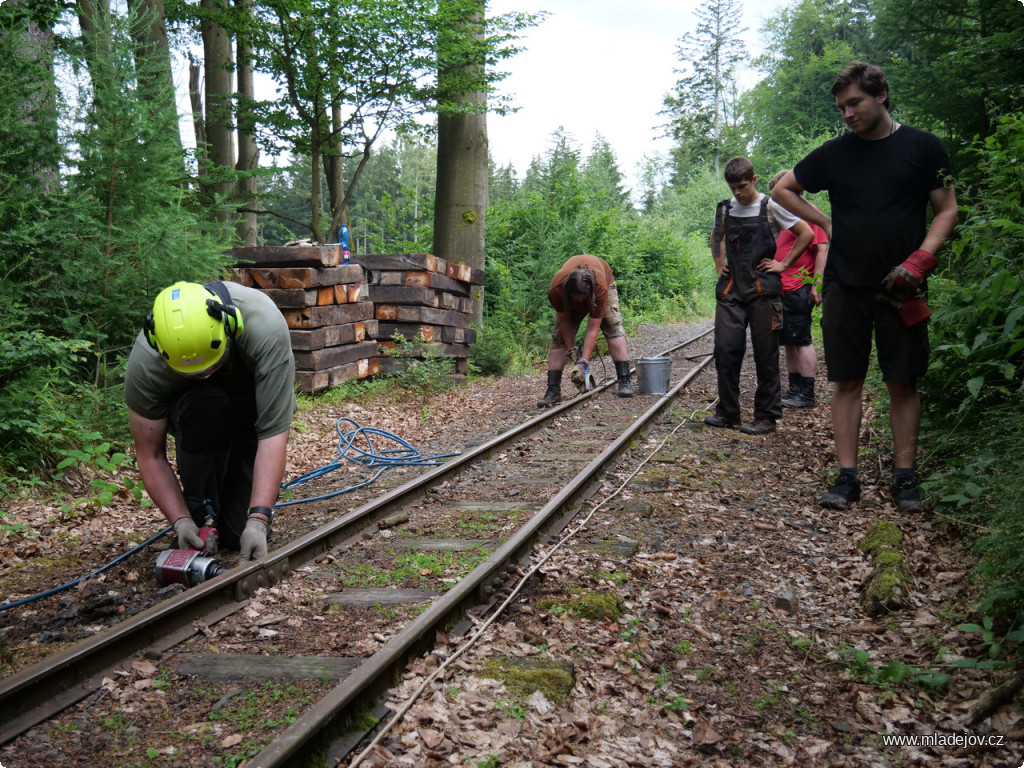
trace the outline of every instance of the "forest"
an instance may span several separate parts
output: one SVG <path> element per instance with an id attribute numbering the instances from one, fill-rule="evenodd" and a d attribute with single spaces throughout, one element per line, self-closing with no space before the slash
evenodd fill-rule
<path id="1" fill-rule="evenodd" d="M 519 53 L 519 33 L 543 21 L 543 14 L 489 15 L 485 0 L 273 0 L 8 0 L 0 5 L 0 526 L 6 526 L 3 498 L 58 494 L 61 470 L 82 461 L 101 473 L 128 444 L 121 385 L 126 354 L 155 293 L 175 279 L 206 279 L 225 267 L 230 246 L 303 239 L 330 243 L 342 223 L 352 228 L 356 253 L 459 252 L 486 271 L 486 286 L 472 368 L 480 375 L 533 369 L 544 353 L 550 313 L 545 298 L 548 280 L 569 254 L 596 253 L 613 265 L 628 325 L 707 317 L 713 302 L 714 271 L 707 246 L 709 216 L 725 192 L 720 170 L 730 156 L 748 155 L 765 181 L 844 129 L 828 89 L 838 72 L 853 59 L 878 64 L 889 76 L 894 119 L 937 133 L 953 157 L 961 217 L 931 285 L 932 366 L 923 385 L 922 476 L 939 513 L 976 543 L 982 612 L 1009 633 L 1024 621 L 1024 400 L 1024 216 L 1024 4 L 1016 0 L 794 0 L 763 25 L 758 52 L 744 50 L 738 0 L 705 0 L 697 7 L 695 30 L 679 39 L 677 83 L 664 97 L 663 119 L 673 149 L 647 159 L 641 189 L 629 189 L 611 147 L 601 139 L 586 148 L 557 131 L 522 175 L 477 156 L 475 173 L 452 158 L 453 143 L 479 129 L 484 112 L 513 108 L 498 94 L 505 64 Z M 481 206 L 477 242 L 452 243 L 453 198 L 469 193 Z M 186 60 L 193 120 L 181 121 L 172 65 Z M 760 79 L 742 90 L 738 72 L 752 62 Z M 259 77 L 277 86 L 268 100 L 252 85 Z"/>

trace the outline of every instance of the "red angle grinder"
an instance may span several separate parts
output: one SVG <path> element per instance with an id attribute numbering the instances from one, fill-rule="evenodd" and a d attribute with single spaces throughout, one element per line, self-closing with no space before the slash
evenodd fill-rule
<path id="1" fill-rule="evenodd" d="M 160 553 L 155 561 L 155 573 L 157 581 L 163 586 L 178 583 L 190 588 L 228 571 L 212 558 L 206 555 L 206 549 L 170 549 Z M 203 526 L 199 530 L 199 536 L 205 542 L 209 535 L 216 533 L 216 528 Z"/>

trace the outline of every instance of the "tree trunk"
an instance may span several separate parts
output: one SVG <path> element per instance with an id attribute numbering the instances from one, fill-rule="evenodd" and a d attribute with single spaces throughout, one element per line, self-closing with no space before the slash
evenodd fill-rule
<path id="1" fill-rule="evenodd" d="M 329 209 L 332 213 L 331 222 L 324 236 L 330 242 L 335 242 L 341 224 L 349 225 L 347 206 L 345 199 L 343 145 L 341 139 L 343 126 L 341 107 L 335 102 L 331 109 L 331 118 L 332 134 L 335 138 L 330 142 L 331 152 L 324 156 L 324 164 L 329 197 Z"/>
<path id="2" fill-rule="evenodd" d="M 205 13 L 202 18 L 201 25 L 205 65 L 205 124 L 206 128 L 208 167 L 200 170 L 205 174 L 224 175 L 224 170 L 234 168 L 234 152 L 232 130 L 232 65 L 231 40 L 223 27 L 211 19 L 211 13 Z M 205 188 L 217 198 L 215 216 L 218 221 L 230 221 L 233 213 L 222 204 L 232 195 L 232 183 L 219 178 L 206 183 Z M 221 13 L 225 11 L 222 0 L 202 0 L 201 7 L 208 12 Z"/>
<path id="3" fill-rule="evenodd" d="M 189 71 L 189 93 L 193 116 L 194 135 L 196 147 L 196 157 L 200 168 L 205 168 L 208 163 L 206 124 L 203 112 L 203 103 L 200 91 L 200 66 L 194 60 L 190 60 Z"/>
<path id="4" fill-rule="evenodd" d="M 58 136 L 57 115 L 57 91 L 55 83 L 53 59 L 53 29 L 26 19 L 23 26 L 12 24 L 8 29 L 0 28 L 0 38 L 7 54 L 35 64 L 27 69 L 27 76 L 20 86 L 6 95 L 13 96 L 14 119 L 0 124 L 0 147 L 16 147 L 18 151 L 8 153 L 1 163 L 8 173 L 37 180 L 45 194 L 54 191 L 59 187 L 59 159 L 61 152 Z M 29 7 L 27 0 L 13 0 L 7 11 L 12 14 L 19 13 L 19 9 L 10 10 L 15 6 Z"/>
<path id="5" fill-rule="evenodd" d="M 149 105 L 153 112 L 164 111 L 177 116 L 177 107 L 166 25 L 164 0 L 128 0 L 129 12 L 132 18 L 131 28 L 138 81 L 138 93 L 142 103 Z M 177 155 L 184 156 L 180 132 L 175 131 L 173 135 L 165 137 L 166 141 L 171 142 Z"/>
<path id="6" fill-rule="evenodd" d="M 485 260 L 485 229 L 488 198 L 488 140 L 486 126 L 486 94 L 482 91 L 455 93 L 449 91 L 447 96 L 458 107 L 449 113 L 441 112 L 438 117 L 437 173 L 435 195 L 433 251 L 436 256 L 484 270 Z M 483 320 L 483 286 L 474 292 L 472 321 L 478 324 Z M 439 77 L 440 90 L 445 93 L 445 81 L 454 81 L 458 74 L 441 71 Z M 483 18 L 485 3 L 481 0 L 473 22 L 478 24 Z M 482 60 L 470 66 L 482 69 L 485 65 Z"/>
<path id="7" fill-rule="evenodd" d="M 77 4 L 78 19 L 84 48 L 86 63 L 92 83 L 94 104 L 103 100 L 103 91 L 108 81 L 104 74 L 103 63 L 109 64 L 112 55 L 111 48 L 111 21 L 109 0 L 80 0 Z"/>
<path id="8" fill-rule="evenodd" d="M 238 103 L 238 157 L 235 169 L 245 174 L 237 183 L 237 194 L 241 201 L 241 208 L 246 209 L 242 214 L 237 226 L 240 242 L 245 246 L 257 245 L 257 180 L 255 174 L 250 172 L 255 171 L 259 165 L 259 150 L 255 136 L 255 119 L 250 106 L 254 99 L 254 87 L 252 57 L 252 51 L 247 42 L 240 38 L 237 43 L 237 84 L 239 96 Z M 245 10 L 246 14 L 252 15 L 252 0 L 235 0 L 237 6 Z"/>

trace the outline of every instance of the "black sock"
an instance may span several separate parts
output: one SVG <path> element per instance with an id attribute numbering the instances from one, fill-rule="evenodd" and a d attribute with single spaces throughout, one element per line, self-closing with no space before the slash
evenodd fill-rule
<path id="1" fill-rule="evenodd" d="M 851 476 L 855 479 L 859 478 L 858 477 L 858 471 L 857 467 L 840 467 L 840 474 L 843 474 Z"/>
<path id="2" fill-rule="evenodd" d="M 915 472 L 913 468 L 895 468 L 893 478 L 893 485 L 897 485 L 906 482 L 913 482 L 915 478 Z"/>

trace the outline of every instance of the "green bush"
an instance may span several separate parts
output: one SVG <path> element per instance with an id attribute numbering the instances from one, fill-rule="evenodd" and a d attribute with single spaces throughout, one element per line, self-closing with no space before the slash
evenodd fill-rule
<path id="1" fill-rule="evenodd" d="M 386 356 L 400 361 L 398 371 L 391 375 L 402 386 L 418 394 L 424 399 L 435 393 L 448 388 L 451 384 L 449 377 L 454 368 L 454 359 L 438 351 L 432 343 L 424 341 L 420 336 L 409 340 L 398 330 L 392 336 L 393 345 L 389 347 L 382 346 L 381 350 Z"/>
<path id="2" fill-rule="evenodd" d="M 1024 115 L 1004 116 L 995 134 L 973 148 L 981 170 L 979 188 L 961 195 L 961 223 L 950 246 L 950 269 L 933 282 L 930 301 L 934 309 L 932 328 L 933 357 L 929 374 L 922 383 L 923 398 L 928 407 L 922 426 L 923 444 L 934 450 L 926 460 L 933 472 L 925 486 L 938 503 L 940 510 L 969 531 L 982 560 L 975 573 L 987 593 L 980 610 L 1024 620 L 1024 556 L 1019 545 L 1024 529 L 1024 405 L 1024 273 L 1020 267 L 1024 249 L 1024 228 L 1019 215 L 1024 196 L 1024 172 L 1018 160 L 1024 153 Z"/>
<path id="3" fill-rule="evenodd" d="M 471 348 L 470 362 L 475 371 L 486 375 L 499 374 L 503 373 L 511 367 L 515 353 L 515 344 L 505 335 L 496 331 L 492 332 L 485 329 L 479 329 L 476 341 Z"/>
<path id="4" fill-rule="evenodd" d="M 35 331 L 13 331 L 0 329 L 0 471 L 5 474 L 20 469 L 33 470 L 53 462 L 62 445 L 73 444 L 81 438 L 83 427 L 76 417 L 74 404 L 86 389 L 74 379 L 72 372 L 76 365 L 88 358 L 89 343 L 78 340 L 63 340 Z"/>

